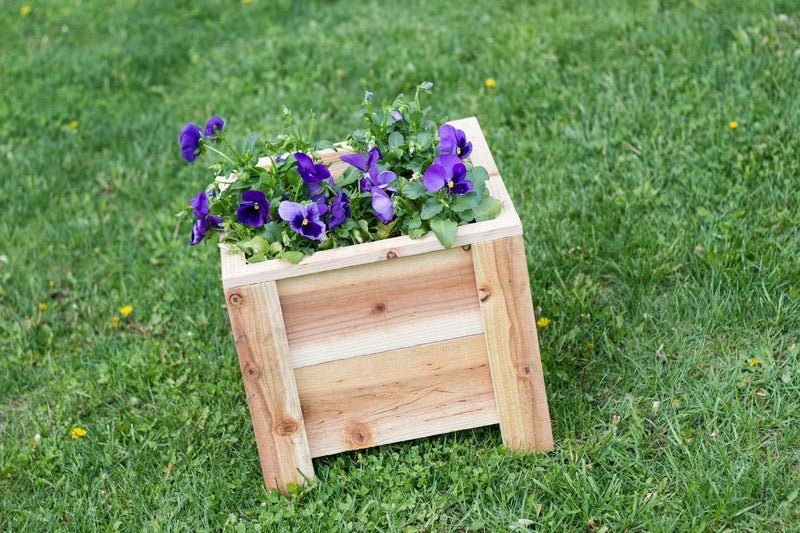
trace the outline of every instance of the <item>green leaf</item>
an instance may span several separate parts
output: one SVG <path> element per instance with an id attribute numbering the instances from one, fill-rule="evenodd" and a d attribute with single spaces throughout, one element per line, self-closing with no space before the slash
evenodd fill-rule
<path id="1" fill-rule="evenodd" d="M 280 258 L 292 264 L 298 264 L 303 259 L 304 255 L 302 252 L 296 251 L 283 251 L 277 256 Z"/>
<path id="2" fill-rule="evenodd" d="M 248 241 L 240 243 L 241 248 L 247 248 L 252 249 L 254 255 L 262 254 L 268 252 L 270 248 L 270 244 L 265 238 L 258 236 L 256 236 Z"/>
<path id="3" fill-rule="evenodd" d="M 441 212 L 443 207 L 441 203 L 438 198 L 434 197 L 428 199 L 424 205 L 420 213 L 420 217 L 424 220 L 428 220 L 435 216 Z"/>
<path id="4" fill-rule="evenodd" d="M 481 196 L 473 191 L 466 194 L 456 196 L 455 200 L 451 204 L 451 209 L 455 212 L 460 212 L 476 208 L 481 202 Z"/>
<path id="5" fill-rule="evenodd" d="M 473 182 L 473 191 L 480 196 L 485 189 L 485 183 L 489 178 L 488 173 L 484 167 L 474 167 L 469 170 L 468 169 L 466 178 Z"/>
<path id="6" fill-rule="evenodd" d="M 431 144 L 432 138 L 431 133 L 423 131 L 417 134 L 417 141 L 423 149 L 427 148 Z"/>
<path id="7" fill-rule="evenodd" d="M 431 229 L 437 237 L 441 244 L 446 248 L 450 248 L 457 234 L 458 224 L 452 220 L 436 218 L 432 218 L 430 222 Z"/>
<path id="8" fill-rule="evenodd" d="M 341 188 L 346 187 L 360 179 L 363 174 L 364 173 L 352 166 L 348 166 L 344 172 L 339 178 L 335 180 L 336 185 Z"/>
<path id="9" fill-rule="evenodd" d="M 263 227 L 258 234 L 261 237 L 272 243 L 281 241 L 281 228 L 279 224 L 275 222 L 271 222 L 263 226 Z"/>
<path id="10" fill-rule="evenodd" d="M 475 209 L 475 220 L 476 222 L 491 220 L 497 217 L 502 208 L 502 202 L 490 196 L 486 196 L 482 201 Z"/>
<path id="11" fill-rule="evenodd" d="M 407 198 L 412 200 L 417 199 L 427 194 L 428 190 L 420 180 L 408 182 L 402 189 L 402 194 Z"/>
<path id="12" fill-rule="evenodd" d="M 388 140 L 388 144 L 390 148 L 394 149 L 404 145 L 405 141 L 401 133 L 395 131 L 390 134 Z"/>
<path id="13" fill-rule="evenodd" d="M 325 140 L 321 140 L 321 141 L 316 142 L 314 146 L 316 151 L 317 150 L 334 149 L 335 145 L 330 141 Z"/>

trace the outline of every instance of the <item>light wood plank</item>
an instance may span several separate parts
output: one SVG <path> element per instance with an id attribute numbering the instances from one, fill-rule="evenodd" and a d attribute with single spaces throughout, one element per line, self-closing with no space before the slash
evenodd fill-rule
<path id="1" fill-rule="evenodd" d="M 278 280 L 278 289 L 294 368 L 374 353 L 482 333 L 483 326 L 470 250 L 459 248 L 400 258 L 300 277 Z"/>
<path id="2" fill-rule="evenodd" d="M 313 467 L 293 370 L 290 363 L 290 355 L 275 282 L 266 282 L 247 287 L 240 287 L 225 292 L 234 337 L 255 434 L 261 464 L 267 490 L 278 489 L 285 493 L 288 483 L 304 484 L 304 477 L 313 478 Z"/>
<path id="3" fill-rule="evenodd" d="M 472 246 L 476 278 L 484 323 L 486 340 L 503 440 L 507 447 L 514 450 L 548 450 L 554 447 L 529 282 L 523 238 L 518 236 Z"/>
<path id="4" fill-rule="evenodd" d="M 296 378 L 304 415 L 311 454 L 315 457 L 498 423 L 498 419 L 483 334 L 448 341 L 296 369 Z"/>

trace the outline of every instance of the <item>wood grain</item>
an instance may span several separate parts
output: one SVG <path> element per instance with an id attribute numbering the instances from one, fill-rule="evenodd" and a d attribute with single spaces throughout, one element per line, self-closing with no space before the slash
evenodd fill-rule
<path id="1" fill-rule="evenodd" d="M 297 368 L 310 365 L 481 333 L 483 327 L 470 251 L 459 247 L 448 250 L 373 263 L 311 275 L 280 280 L 278 288 L 293 366 Z"/>
<path id="2" fill-rule="evenodd" d="M 553 442 L 548 407 L 531 296 L 523 238 L 519 236 L 472 245 L 474 264 L 491 370 L 504 444 L 511 449 L 524 451 L 553 449 Z"/>
<path id="3" fill-rule="evenodd" d="M 267 490 L 278 488 L 285 493 L 288 482 L 300 485 L 304 483 L 304 476 L 312 478 L 314 474 L 294 373 L 291 367 L 289 350 L 275 282 L 267 282 L 225 291 L 229 313 L 263 473 Z"/>
<path id="4" fill-rule="evenodd" d="M 481 334 L 447 341 L 296 369 L 296 377 L 311 453 L 314 457 L 498 423 L 485 340 Z"/>

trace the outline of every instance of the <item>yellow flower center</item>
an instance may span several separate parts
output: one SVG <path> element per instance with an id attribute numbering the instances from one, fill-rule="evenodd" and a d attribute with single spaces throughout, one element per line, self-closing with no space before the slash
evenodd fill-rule
<path id="1" fill-rule="evenodd" d="M 302 223 L 303 226 L 306 226 L 308 223 L 308 221 L 304 219 Z"/>
<path id="2" fill-rule="evenodd" d="M 452 182 L 448 182 L 448 187 L 452 189 L 454 187 L 454 183 Z"/>
<path id="3" fill-rule="evenodd" d="M 259 210 L 259 208 L 258 204 L 254 204 L 253 207 L 255 210 Z"/>
<path id="4" fill-rule="evenodd" d="M 459 146 L 457 149 L 457 155 L 459 155 L 460 156 L 462 152 L 461 148 Z"/>

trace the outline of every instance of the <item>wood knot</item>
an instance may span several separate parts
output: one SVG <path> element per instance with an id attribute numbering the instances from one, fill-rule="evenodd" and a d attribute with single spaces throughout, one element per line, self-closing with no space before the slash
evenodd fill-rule
<path id="1" fill-rule="evenodd" d="M 465 251 L 470 251 L 471 249 L 471 245 L 469 244 L 465 245 L 463 245 L 462 248 Z"/>
<path id="2" fill-rule="evenodd" d="M 366 425 L 357 422 L 353 422 L 347 426 L 347 441 L 355 448 L 359 448 L 370 447 L 372 444 L 372 437 Z"/>
<path id="3" fill-rule="evenodd" d="M 294 433 L 299 430 L 299 425 L 296 421 L 292 420 L 284 420 L 278 425 L 277 430 L 278 435 L 283 436 L 288 436 Z"/>
<path id="4" fill-rule="evenodd" d="M 380 314 L 384 313 L 386 310 L 386 305 L 381 302 L 377 302 L 379 303 L 375 304 L 374 309 L 375 313 Z"/>
<path id="5" fill-rule="evenodd" d="M 233 293 L 228 296 L 228 303 L 233 307 L 237 307 L 241 306 L 244 302 L 244 297 L 241 295 L 237 293 Z"/>
<path id="6" fill-rule="evenodd" d="M 386 254 L 386 258 L 389 259 L 393 259 L 398 257 L 398 255 L 396 251 L 394 250 L 389 250 Z"/>
<path id="7" fill-rule="evenodd" d="M 245 378 L 253 379 L 257 379 L 261 376 L 261 372 L 258 367 L 251 363 L 247 363 L 242 369 L 242 373 Z"/>
<path id="8" fill-rule="evenodd" d="M 478 293 L 481 304 L 487 301 L 491 296 L 491 292 L 486 289 L 482 288 L 478 290 Z"/>

